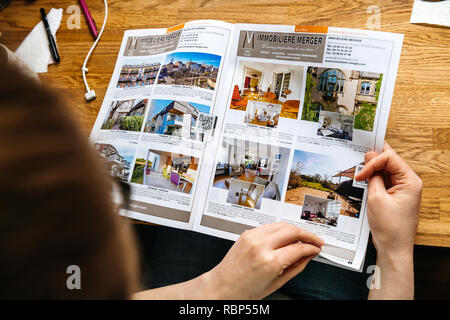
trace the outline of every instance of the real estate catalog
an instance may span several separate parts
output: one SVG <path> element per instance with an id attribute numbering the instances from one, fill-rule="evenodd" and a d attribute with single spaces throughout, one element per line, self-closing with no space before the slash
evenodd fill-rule
<path id="1" fill-rule="evenodd" d="M 131 199 L 122 214 L 132 218 L 173 227 L 192 230 L 235 241 L 242 232 L 263 224 L 282 221 L 304 228 L 322 237 L 326 242 L 317 260 L 355 270 L 362 270 L 370 230 L 366 217 L 367 183 L 355 181 L 354 177 L 363 166 L 365 152 L 382 150 L 403 39 L 403 35 L 365 30 L 325 27 L 233 24 L 218 21 L 200 20 L 165 29 L 132 30 L 125 33 L 113 75 L 93 130 L 91 138 L 109 174 L 131 184 Z"/>

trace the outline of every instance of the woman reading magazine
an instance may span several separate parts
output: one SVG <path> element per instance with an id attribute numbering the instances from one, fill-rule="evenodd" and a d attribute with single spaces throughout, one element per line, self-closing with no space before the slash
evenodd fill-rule
<path id="1" fill-rule="evenodd" d="M 312 233 L 284 223 L 274 223 L 245 231 L 217 266 L 195 278 L 185 282 L 141 292 L 137 244 L 129 225 L 118 215 L 111 199 L 111 181 L 104 172 L 100 162 L 70 115 L 66 102 L 54 92 L 22 74 L 20 69 L 0 63 L 0 82 L 0 164 L 3 175 L 0 196 L 1 217 L 0 244 L 2 259 L 0 266 L 0 298 L 57 299 L 95 298 L 101 299 L 261 299 L 276 291 L 304 270 L 313 258 L 318 255 L 324 242 Z M 368 298 L 383 299 L 411 299 L 414 295 L 412 257 L 422 185 L 420 180 L 409 167 L 387 144 L 381 155 L 371 152 L 366 155 L 366 166 L 358 176 L 359 180 L 369 179 L 369 194 L 368 213 L 374 244 L 377 249 L 381 283 L 380 289 L 371 289 Z M 74 264 L 82 270 L 81 290 L 69 290 L 67 269 Z M 318 282 L 318 291 L 326 290 L 327 284 Z"/>

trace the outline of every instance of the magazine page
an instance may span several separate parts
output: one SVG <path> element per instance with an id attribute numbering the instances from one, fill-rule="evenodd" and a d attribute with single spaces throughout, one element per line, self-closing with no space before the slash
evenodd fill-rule
<path id="1" fill-rule="evenodd" d="M 364 156 L 367 151 L 382 149 L 399 59 L 403 35 L 341 28 L 258 25 L 237 24 L 236 37 L 233 49 L 236 56 L 232 84 L 229 89 L 227 102 L 228 106 L 216 151 L 205 155 L 205 162 L 212 163 L 209 189 L 204 202 L 204 213 L 195 218 L 194 230 L 234 240 L 245 230 L 259 225 L 277 221 L 284 221 L 314 232 L 326 241 L 320 257 L 355 270 L 360 270 L 365 254 L 369 233 L 365 207 L 367 195 L 366 184 L 355 182 L 354 177 L 364 163 Z"/>
<path id="2" fill-rule="evenodd" d="M 224 78 L 223 71 L 229 42 L 235 27 L 227 23 L 206 20 L 192 22 L 166 29 L 133 30 L 125 32 L 114 72 L 99 114 L 91 134 L 91 140 L 95 145 L 99 154 L 105 159 L 105 165 L 110 174 L 130 183 L 131 187 L 131 197 L 128 211 L 123 210 L 123 214 L 135 219 L 187 229 L 192 227 L 192 218 L 191 211 L 199 183 L 199 176 L 205 145 L 213 131 L 218 115 L 222 120 L 225 108 L 225 103 L 221 108 L 216 106 L 216 102 L 220 96 L 219 87 Z"/>

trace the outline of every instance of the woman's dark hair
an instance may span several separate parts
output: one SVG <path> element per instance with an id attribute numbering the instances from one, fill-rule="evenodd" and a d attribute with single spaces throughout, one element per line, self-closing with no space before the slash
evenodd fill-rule
<path id="1" fill-rule="evenodd" d="M 71 106 L 54 92 L 22 74 L 18 68 L 0 64 L 0 171 L 1 175 L 0 192 L 0 299 L 24 298 L 29 299 L 41 298 L 48 299 L 95 298 L 127 299 L 137 289 L 138 265 L 134 238 L 130 231 L 130 226 L 118 215 L 112 202 L 110 193 L 112 180 L 106 176 L 99 159 L 72 117 Z M 67 279 L 72 275 L 67 273 L 68 267 L 73 265 L 78 266 L 81 272 L 81 289 L 70 290 L 67 286 Z"/>

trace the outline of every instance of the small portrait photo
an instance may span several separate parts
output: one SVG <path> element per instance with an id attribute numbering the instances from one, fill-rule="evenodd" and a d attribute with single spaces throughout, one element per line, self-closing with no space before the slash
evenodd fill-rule
<path id="1" fill-rule="evenodd" d="M 341 202 L 333 199 L 329 199 L 317 197 L 309 195 L 305 195 L 303 202 L 301 215 L 301 219 L 310 221 L 335 227 L 337 226 L 338 219 L 340 212 L 341 206 Z"/>

